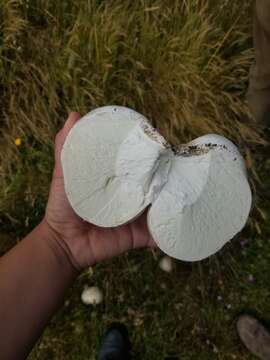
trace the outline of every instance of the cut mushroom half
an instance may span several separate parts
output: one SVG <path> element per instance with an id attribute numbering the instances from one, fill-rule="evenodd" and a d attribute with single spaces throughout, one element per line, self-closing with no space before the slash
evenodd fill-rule
<path id="1" fill-rule="evenodd" d="M 187 144 L 174 148 L 150 125 L 144 116 L 128 108 L 116 106 L 106 106 L 95 110 L 83 117 L 71 130 L 66 139 L 61 155 L 66 194 L 73 209 L 80 217 L 89 222 L 102 227 L 115 227 L 130 222 L 138 216 L 150 205 L 147 217 L 149 231 L 159 247 L 169 256 L 186 261 L 196 261 L 201 260 L 217 252 L 243 228 L 247 220 L 251 206 L 252 197 L 243 159 L 236 146 L 229 140 L 218 135 L 205 135 Z"/>

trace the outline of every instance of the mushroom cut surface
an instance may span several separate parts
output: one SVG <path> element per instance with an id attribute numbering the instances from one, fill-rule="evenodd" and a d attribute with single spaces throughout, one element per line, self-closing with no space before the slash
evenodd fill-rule
<path id="1" fill-rule="evenodd" d="M 251 191 L 248 183 L 244 161 L 236 146 L 229 140 L 221 136 L 212 134 L 203 136 L 189 143 L 173 148 L 166 141 L 148 122 L 144 116 L 128 108 L 117 106 L 106 106 L 95 110 L 84 116 L 71 130 L 66 139 L 61 156 L 66 194 L 73 209 L 80 217 L 89 222 L 102 227 L 115 227 L 129 222 L 136 218 L 149 206 L 147 218 L 149 230 L 160 249 L 169 255 L 178 259 L 189 261 L 196 261 L 206 258 L 219 250 L 243 228 L 247 220 L 251 206 Z"/>

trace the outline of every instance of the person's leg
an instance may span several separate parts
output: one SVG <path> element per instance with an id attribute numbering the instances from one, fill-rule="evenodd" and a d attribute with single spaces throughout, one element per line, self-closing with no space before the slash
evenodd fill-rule
<path id="1" fill-rule="evenodd" d="M 241 340 L 250 352 L 254 355 L 263 360 L 270 360 L 270 334 L 264 326 L 255 318 L 249 315 L 243 315 L 238 318 L 237 325 L 237 330 Z"/>
<path id="2" fill-rule="evenodd" d="M 269 127 L 270 125 L 270 0 L 255 0 L 254 7 L 253 42 L 254 40 L 255 56 L 255 64 L 252 66 L 250 74 L 250 82 L 247 97 L 251 110 L 257 122 L 264 128 Z"/>
<path id="3" fill-rule="evenodd" d="M 104 335 L 102 339 L 101 346 L 98 355 L 97 360 L 131 360 L 130 353 L 131 345 L 129 340 L 128 331 L 123 324 L 112 324 L 107 330 Z"/>

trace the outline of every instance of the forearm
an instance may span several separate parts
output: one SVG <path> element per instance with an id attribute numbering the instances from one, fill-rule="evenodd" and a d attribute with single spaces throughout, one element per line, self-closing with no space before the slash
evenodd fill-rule
<path id="1" fill-rule="evenodd" d="M 45 326 L 52 316 L 62 303 L 66 290 L 73 282 L 78 274 L 72 265 L 66 252 L 54 238 L 56 235 L 42 222 L 23 240 L 9 252 L 0 259 L 0 347 L 1 359 L 5 360 L 24 359 L 43 330 Z"/>

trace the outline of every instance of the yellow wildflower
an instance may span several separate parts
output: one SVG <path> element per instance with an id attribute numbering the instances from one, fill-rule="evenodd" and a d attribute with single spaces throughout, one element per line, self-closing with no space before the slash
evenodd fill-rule
<path id="1" fill-rule="evenodd" d="M 21 138 L 16 138 L 14 142 L 16 146 L 20 146 L 22 143 L 22 142 Z"/>

